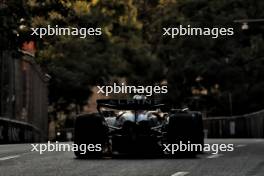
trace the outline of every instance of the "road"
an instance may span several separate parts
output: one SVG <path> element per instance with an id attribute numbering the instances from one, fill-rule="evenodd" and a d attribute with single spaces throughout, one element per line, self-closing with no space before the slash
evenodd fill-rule
<path id="1" fill-rule="evenodd" d="M 200 155 L 196 158 L 166 159 L 162 158 L 148 159 L 95 159 L 83 160 L 75 159 L 73 152 L 48 152 L 41 155 L 36 152 L 31 152 L 31 144 L 0 145 L 0 176 L 83 176 L 155 176 L 236 176 L 264 176 L 264 139 L 211 139 L 206 141 L 206 143 L 233 143 L 236 149 L 232 152 L 222 152 L 217 155 L 212 155 L 211 153 L 207 153 Z"/>

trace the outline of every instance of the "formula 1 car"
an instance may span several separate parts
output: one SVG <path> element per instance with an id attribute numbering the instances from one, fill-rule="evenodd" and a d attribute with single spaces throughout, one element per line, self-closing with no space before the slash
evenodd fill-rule
<path id="1" fill-rule="evenodd" d="M 204 141 L 203 130 L 202 116 L 200 112 L 193 112 L 184 110 L 172 109 L 168 110 L 167 105 L 156 100 L 144 99 L 109 99 L 105 100 L 97 100 L 97 107 L 98 113 L 84 114 L 77 116 L 75 124 L 75 132 L 74 143 L 79 146 L 84 144 L 88 145 L 92 144 L 96 145 L 100 144 L 102 150 L 92 151 L 88 151 L 83 155 L 80 150 L 75 151 L 76 158 L 95 158 L 118 154 L 129 154 L 141 156 L 146 155 L 164 154 L 171 155 L 171 153 L 163 149 L 166 144 L 176 144 L 180 141 L 183 143 L 190 143 L 203 145 Z M 202 152 L 201 148 L 200 151 L 190 152 L 186 152 L 195 156 L 197 153 Z"/>

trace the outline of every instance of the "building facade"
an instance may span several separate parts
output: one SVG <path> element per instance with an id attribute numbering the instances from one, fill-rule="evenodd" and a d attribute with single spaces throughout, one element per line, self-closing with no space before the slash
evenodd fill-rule
<path id="1" fill-rule="evenodd" d="M 33 55 L 24 51 L 5 51 L 0 53 L 0 143 L 9 143 L 32 142 L 43 141 L 47 139 L 48 127 L 48 114 L 47 110 L 48 106 L 48 95 L 47 84 L 49 79 L 48 75 L 43 73 L 40 68 L 36 63 Z"/>

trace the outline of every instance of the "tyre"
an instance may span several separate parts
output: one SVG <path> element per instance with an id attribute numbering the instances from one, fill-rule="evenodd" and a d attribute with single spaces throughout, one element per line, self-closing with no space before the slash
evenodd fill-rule
<path id="1" fill-rule="evenodd" d="M 180 143 L 188 145 L 191 144 L 198 144 L 194 151 L 187 150 L 183 152 L 178 152 L 178 153 L 191 155 L 194 156 L 199 153 L 203 151 L 204 138 L 203 131 L 203 125 L 201 113 L 193 112 L 189 112 L 191 113 L 178 113 L 172 114 L 169 118 L 169 122 L 167 132 L 167 140 L 169 144 L 179 144 L 180 146 Z"/>
<path id="2" fill-rule="evenodd" d="M 97 113 L 92 113 L 94 114 L 89 114 L 81 115 L 76 118 L 75 125 L 74 143 L 78 145 L 78 149 L 74 152 L 77 158 L 98 158 L 102 157 L 102 154 L 105 146 L 108 140 L 108 129 L 106 125 L 105 124 L 104 118 L 102 117 Z M 87 147 L 89 150 L 84 151 L 82 148 Z M 97 146 L 95 147 L 92 146 Z"/>

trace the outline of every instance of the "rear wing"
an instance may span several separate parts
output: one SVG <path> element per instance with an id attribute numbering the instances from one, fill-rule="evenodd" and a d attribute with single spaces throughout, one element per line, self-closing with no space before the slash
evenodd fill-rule
<path id="1" fill-rule="evenodd" d="M 97 101 L 97 109 L 100 113 L 100 108 L 104 107 L 118 110 L 155 110 L 160 108 L 164 108 L 166 105 L 159 100 L 143 99 L 144 100 L 128 99 L 100 99 L 98 100 Z"/>

